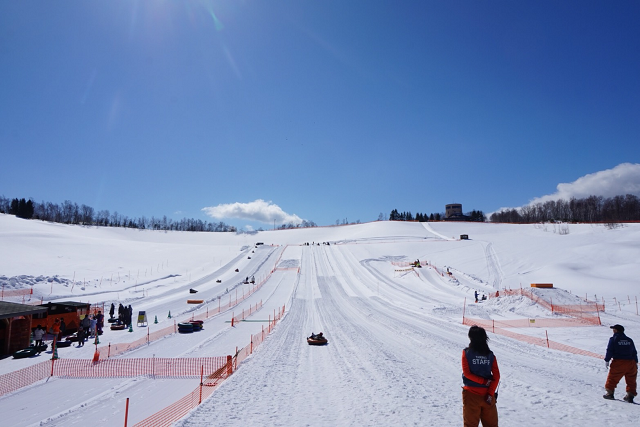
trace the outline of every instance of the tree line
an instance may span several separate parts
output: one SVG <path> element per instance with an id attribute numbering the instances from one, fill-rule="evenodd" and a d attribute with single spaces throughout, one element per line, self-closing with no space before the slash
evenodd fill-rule
<path id="1" fill-rule="evenodd" d="M 393 209 L 389 216 L 389 220 L 404 221 L 415 221 L 419 222 L 440 221 L 445 219 L 445 213 L 432 213 L 428 215 L 421 213 L 416 213 L 414 217 L 411 212 L 400 212 L 396 209 Z M 483 222 L 487 219 L 482 211 L 473 210 L 465 215 L 467 220 Z M 378 219 L 382 220 L 383 215 L 381 213 Z"/>
<path id="2" fill-rule="evenodd" d="M 83 204 L 82 205 L 66 200 L 61 204 L 44 201 L 40 203 L 29 200 L 16 198 L 11 200 L 0 195 L 0 213 L 11 214 L 24 219 L 33 219 L 66 224 L 87 225 L 173 231 L 229 232 L 236 232 L 236 227 L 228 225 L 222 222 L 211 222 L 194 219 L 183 218 L 182 220 L 175 221 L 165 216 L 161 218 L 152 217 L 148 218 L 144 216 L 137 218 L 129 217 L 115 212 L 111 213 L 107 210 L 96 211 L 90 206 Z"/>
<path id="3" fill-rule="evenodd" d="M 559 199 L 512 209 L 507 209 L 491 214 L 490 222 L 530 223 L 556 221 L 569 222 L 581 222 L 585 223 L 596 222 L 611 223 L 633 221 L 640 221 L 640 198 L 634 195 L 628 194 L 607 198 L 600 196 L 591 196 L 579 199 L 573 197 L 569 200 Z"/>

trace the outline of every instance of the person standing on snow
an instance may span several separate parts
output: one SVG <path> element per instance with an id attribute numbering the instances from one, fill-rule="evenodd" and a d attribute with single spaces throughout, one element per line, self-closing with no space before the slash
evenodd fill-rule
<path id="1" fill-rule="evenodd" d="M 39 323 L 34 331 L 34 342 L 35 340 L 34 346 L 37 347 L 43 345 L 43 338 L 45 334 L 45 331 Z"/>
<path id="2" fill-rule="evenodd" d="M 88 339 L 90 335 L 91 331 L 91 319 L 89 314 L 86 314 L 84 318 L 82 320 L 82 327 L 84 331 L 84 338 Z M 83 338 L 83 342 L 84 344 L 84 340 Z"/>
<path id="3" fill-rule="evenodd" d="M 86 332 L 81 321 L 80 323 L 76 334 L 78 341 L 78 347 L 83 347 L 85 339 L 86 333 Z"/>
<path id="4" fill-rule="evenodd" d="M 59 318 L 56 318 L 53 325 L 51 329 L 53 337 L 53 341 L 59 340 L 60 330 L 60 322 Z"/>
<path id="5" fill-rule="evenodd" d="M 90 322 L 90 328 L 89 337 L 93 338 L 97 332 L 97 321 L 94 314 L 94 316 L 91 317 Z"/>
<path id="6" fill-rule="evenodd" d="M 496 358 L 487 343 L 489 339 L 484 328 L 475 325 L 469 328 L 468 335 L 470 342 L 468 347 L 464 349 L 462 354 L 463 386 L 462 396 L 463 406 L 463 417 L 464 427 L 477 427 L 481 421 L 483 427 L 498 427 L 498 414 L 496 406 L 497 395 L 496 391 L 500 378 L 500 374 Z"/>
<path id="7" fill-rule="evenodd" d="M 477 289 L 474 293 L 475 299 L 475 303 L 478 303 L 478 294 Z"/>
<path id="8" fill-rule="evenodd" d="M 632 404 L 635 396 L 637 396 L 637 385 L 638 355 L 633 340 L 625 335 L 623 326 L 617 324 L 610 327 L 613 331 L 613 335 L 610 339 L 607 348 L 605 359 L 606 365 L 609 371 L 605 387 L 606 393 L 603 397 L 610 400 L 614 400 L 614 391 L 622 377 L 625 376 L 627 394 L 623 399 Z"/>
<path id="9" fill-rule="evenodd" d="M 100 336 L 102 334 L 104 325 L 104 315 L 100 312 L 102 311 L 98 311 L 97 315 L 95 316 L 97 323 L 97 332 Z"/>

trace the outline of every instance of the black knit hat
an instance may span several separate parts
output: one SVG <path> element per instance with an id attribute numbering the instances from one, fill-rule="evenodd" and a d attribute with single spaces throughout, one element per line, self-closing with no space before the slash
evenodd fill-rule
<path id="1" fill-rule="evenodd" d="M 617 325 L 610 326 L 610 328 L 622 333 L 624 332 L 624 327 L 622 325 L 616 324 Z"/>

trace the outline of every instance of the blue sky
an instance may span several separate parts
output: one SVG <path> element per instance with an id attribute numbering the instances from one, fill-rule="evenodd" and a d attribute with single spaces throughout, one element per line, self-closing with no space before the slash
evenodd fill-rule
<path id="1" fill-rule="evenodd" d="M 67 0 L 63 2 L 0 1 L 0 195 L 56 202 L 67 200 L 134 217 L 202 218 L 235 225 L 270 228 L 273 219 L 301 218 L 326 226 L 339 221 L 371 221 L 391 211 L 443 212 L 445 203 L 462 203 L 465 211 L 477 209 L 488 213 L 504 207 L 517 207 L 559 191 L 558 184 L 571 184 L 588 175 L 610 179 L 609 191 L 640 191 L 640 2 L 540 1 L 205 1 L 121 1 L 97 2 Z"/>

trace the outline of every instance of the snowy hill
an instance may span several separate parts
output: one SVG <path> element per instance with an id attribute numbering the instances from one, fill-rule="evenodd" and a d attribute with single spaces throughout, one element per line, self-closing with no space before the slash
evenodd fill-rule
<path id="1" fill-rule="evenodd" d="M 123 303 L 159 319 L 158 329 L 251 291 L 244 278 L 254 276 L 263 286 L 239 305 L 206 321 L 202 333 L 188 335 L 174 334 L 116 357 L 131 358 L 225 356 L 244 346 L 278 307 L 286 306 L 285 316 L 261 346 L 206 400 L 176 425 L 251 425 L 461 425 L 460 356 L 468 341 L 462 316 L 484 319 L 552 319 L 560 317 L 524 296 L 502 296 L 474 304 L 474 291 L 487 295 L 506 288 L 529 288 L 531 283 L 553 283 L 557 290 L 536 290 L 536 294 L 557 304 L 578 304 L 587 299 L 606 304 L 599 326 L 508 329 L 520 335 L 548 339 L 598 355 L 604 354 L 612 323 L 623 323 L 629 336 L 640 343 L 640 316 L 636 315 L 640 270 L 640 223 L 612 229 L 599 225 L 520 225 L 473 223 L 412 223 L 383 221 L 356 225 L 271 231 L 248 234 L 163 232 L 74 226 L 30 221 L 0 214 L 0 282 L 6 290 L 32 288 L 31 301 L 76 300 L 100 304 Z M 503 372 L 498 407 L 502 425 L 632 426 L 638 422 L 638 406 L 601 399 L 607 372 L 601 359 L 543 347 L 493 332 L 490 343 Z M 70 379 L 54 377 L 0 397 L 0 409 L 11 426 L 80 424 L 109 425 L 124 420 L 125 400 L 130 397 L 129 424 L 133 425 L 193 391 L 199 379 L 104 378 Z M 127 343 L 145 336 L 148 328 L 135 328 L 131 333 L 107 330 L 100 340 L 104 343 Z M 50 352 L 31 359 L 0 359 L 0 375 L 52 358 Z M 94 346 L 60 348 L 60 358 L 92 358 Z M 229 325 L 230 316 L 261 302 L 262 308 L 250 317 L 255 321 Z M 322 330 L 330 341 L 327 347 L 308 347 L 304 337 Z M 196 288 L 206 303 L 195 307 L 186 303 L 189 288 Z M 422 269 L 406 267 L 415 260 L 423 261 Z M 458 240 L 461 234 L 469 234 L 469 240 Z M 21 303 L 21 297 L 4 298 Z M 616 390 L 621 396 L 625 381 Z"/>

